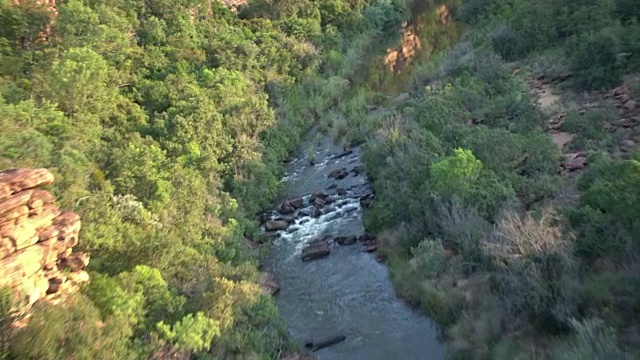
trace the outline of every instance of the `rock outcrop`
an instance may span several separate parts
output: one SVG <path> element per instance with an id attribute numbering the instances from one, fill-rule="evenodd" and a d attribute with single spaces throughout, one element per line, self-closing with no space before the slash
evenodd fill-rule
<path id="1" fill-rule="evenodd" d="M 273 296 L 279 292 L 280 288 L 274 275 L 270 273 L 261 273 L 259 281 L 259 284 L 264 294 L 267 294 Z"/>
<path id="2" fill-rule="evenodd" d="M 39 299 L 54 300 L 64 294 L 74 291 L 79 284 L 89 280 L 88 274 L 84 271 L 89 259 L 84 253 L 73 253 L 72 249 L 78 242 L 78 237 L 81 225 L 80 217 L 75 213 L 62 211 L 55 203 L 55 198 L 50 192 L 37 188 L 54 183 L 54 177 L 47 169 L 13 169 L 0 172 L 0 287 L 9 287 L 16 297 L 21 297 L 29 306 Z"/>
<path id="3" fill-rule="evenodd" d="M 424 13 L 424 15 L 412 18 L 402 24 L 402 37 L 401 44 L 395 48 L 388 48 L 386 57 L 384 59 L 385 63 L 393 73 L 397 74 L 401 73 L 423 47 L 420 37 L 422 24 L 426 20 L 421 18 L 427 16 L 426 23 L 431 22 L 435 18 L 438 23 L 445 26 L 452 23 L 452 14 L 449 8 L 445 5 L 441 5 L 435 7 L 431 10 Z M 427 43 L 426 51 L 432 52 L 431 45 Z M 425 2 L 421 4 L 416 3 L 415 6 L 421 6 L 429 2 Z M 420 13 L 419 9 L 416 13 Z"/>
<path id="4" fill-rule="evenodd" d="M 301 255 L 302 261 L 310 261 L 320 259 L 329 256 L 330 252 L 330 248 L 329 243 L 325 240 L 315 240 L 306 246 L 302 251 Z"/>

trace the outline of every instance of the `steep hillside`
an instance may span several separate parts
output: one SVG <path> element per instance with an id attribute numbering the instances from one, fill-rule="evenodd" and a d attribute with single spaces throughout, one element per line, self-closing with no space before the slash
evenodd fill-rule
<path id="1" fill-rule="evenodd" d="M 260 241 L 257 215 L 282 190 L 279 181 L 282 164 L 308 127 L 312 127 L 341 94 L 333 89 L 332 54 L 343 54 L 356 37 L 372 42 L 394 35 L 403 19 L 398 5 L 385 1 L 280 1 L 230 2 L 192 1 L 71 1 L 1 0 L 0 11 L 0 171 L 13 168 L 47 168 L 58 180 L 48 188 L 60 206 L 81 215 L 83 226 L 75 248 L 92 256 L 87 269 L 92 280 L 58 306 L 39 300 L 28 313 L 20 307 L 24 297 L 9 289 L 3 291 L 0 313 L 0 359 L 110 359 L 191 358 L 205 359 L 278 358 L 292 348 L 270 295 L 263 293 L 265 276 L 258 272 L 257 245 Z M 3 268 L 0 284 L 6 285 L 7 268 Z"/>
<path id="2" fill-rule="evenodd" d="M 398 293 L 443 325 L 450 359 L 634 359 L 640 355 L 639 258 L 640 163 L 637 73 L 640 69 L 640 9 L 634 1 L 619 0 L 561 1 L 471 0 L 447 3 L 456 27 L 466 29 L 456 41 L 442 21 L 418 34 L 417 44 L 441 44 L 435 51 L 416 51 L 401 73 L 380 83 L 362 83 L 360 102 L 371 104 L 362 116 L 344 116 L 342 137 L 365 144 L 364 158 L 367 172 L 374 179 L 375 197 L 372 208 L 365 213 L 365 226 L 378 236 L 381 256 L 386 257 Z M 423 7 L 423 19 L 437 18 L 442 1 Z M 407 93 L 380 93 L 390 89 Z"/>

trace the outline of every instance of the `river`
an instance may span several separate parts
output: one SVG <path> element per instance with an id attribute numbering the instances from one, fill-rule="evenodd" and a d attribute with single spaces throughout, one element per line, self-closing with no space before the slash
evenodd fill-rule
<path id="1" fill-rule="evenodd" d="M 358 236 L 364 233 L 361 217 L 360 197 L 370 193 L 370 187 L 364 174 L 356 174 L 361 167 L 360 149 L 354 148 L 351 153 L 346 153 L 327 136 L 315 134 L 302 143 L 300 153 L 287 166 L 286 175 L 283 179 L 286 189 L 281 200 L 303 196 L 305 206 L 292 215 L 295 219 L 287 230 L 278 231 L 264 265 L 275 277 L 281 289 L 275 300 L 292 337 L 300 342 L 335 335 L 346 335 L 346 340 L 338 344 L 318 350 L 316 354 L 322 360 L 385 360 L 389 359 L 410 360 L 416 359 L 433 360 L 444 359 L 443 345 L 438 339 L 437 324 L 411 308 L 395 295 L 386 267 L 377 261 L 374 253 L 365 253 L 363 244 L 359 242 L 349 246 L 342 246 L 332 243 L 328 257 L 308 262 L 301 261 L 301 251 L 311 240 L 341 236 Z M 313 207 L 309 203 L 310 194 L 324 191 L 333 201 L 323 207 L 320 217 L 306 216 Z M 343 179 L 328 178 L 332 171 L 345 168 L 350 173 Z M 313 152 L 315 165 L 310 164 L 308 155 Z M 274 211 L 272 217 L 280 216 Z"/>

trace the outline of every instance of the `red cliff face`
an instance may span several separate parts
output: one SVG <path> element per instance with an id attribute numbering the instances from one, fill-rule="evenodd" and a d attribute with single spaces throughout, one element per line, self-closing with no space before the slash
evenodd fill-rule
<path id="1" fill-rule="evenodd" d="M 78 285 L 89 280 L 88 274 L 83 270 L 88 262 L 88 256 L 82 253 L 73 253 L 72 247 L 77 244 L 81 223 L 78 214 L 61 210 L 55 203 L 55 198 L 50 192 L 38 188 L 53 183 L 54 176 L 46 169 L 13 169 L 0 172 L 0 287 L 9 287 L 16 298 L 20 298 L 30 305 L 40 299 L 56 300 L 66 293 L 75 291 Z"/>
<path id="2" fill-rule="evenodd" d="M 403 37 L 400 47 L 396 49 L 387 49 L 387 55 L 385 58 L 385 62 L 394 73 L 400 73 L 409 62 L 416 52 L 421 48 L 421 44 L 419 36 L 417 35 L 415 26 L 404 22 L 402 30 Z"/>
<path id="3" fill-rule="evenodd" d="M 390 70 L 396 74 L 401 73 L 404 68 L 408 65 L 416 54 L 422 47 L 422 43 L 420 37 L 420 17 L 403 23 L 402 32 L 403 36 L 402 41 L 399 47 L 394 49 L 392 48 L 387 49 L 387 55 L 384 60 L 386 65 L 389 66 Z M 451 22 L 451 14 L 447 5 L 442 5 L 434 9 L 434 13 L 429 13 L 428 16 L 437 16 L 436 22 L 443 25 L 446 25 Z"/>

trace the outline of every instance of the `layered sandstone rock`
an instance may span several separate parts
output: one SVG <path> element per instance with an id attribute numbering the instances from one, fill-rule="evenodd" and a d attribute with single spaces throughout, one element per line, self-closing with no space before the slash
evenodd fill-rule
<path id="1" fill-rule="evenodd" d="M 21 298 L 29 305 L 42 298 L 54 299 L 63 294 L 73 291 L 80 283 L 88 281 L 88 274 L 84 271 L 89 259 L 84 253 L 72 253 L 72 247 L 77 244 L 81 223 L 77 213 L 61 211 L 55 203 L 55 197 L 47 191 L 37 188 L 53 183 L 54 176 L 46 169 L 13 169 L 0 172 L 0 287 L 8 287 L 12 289 L 15 296 Z"/>

